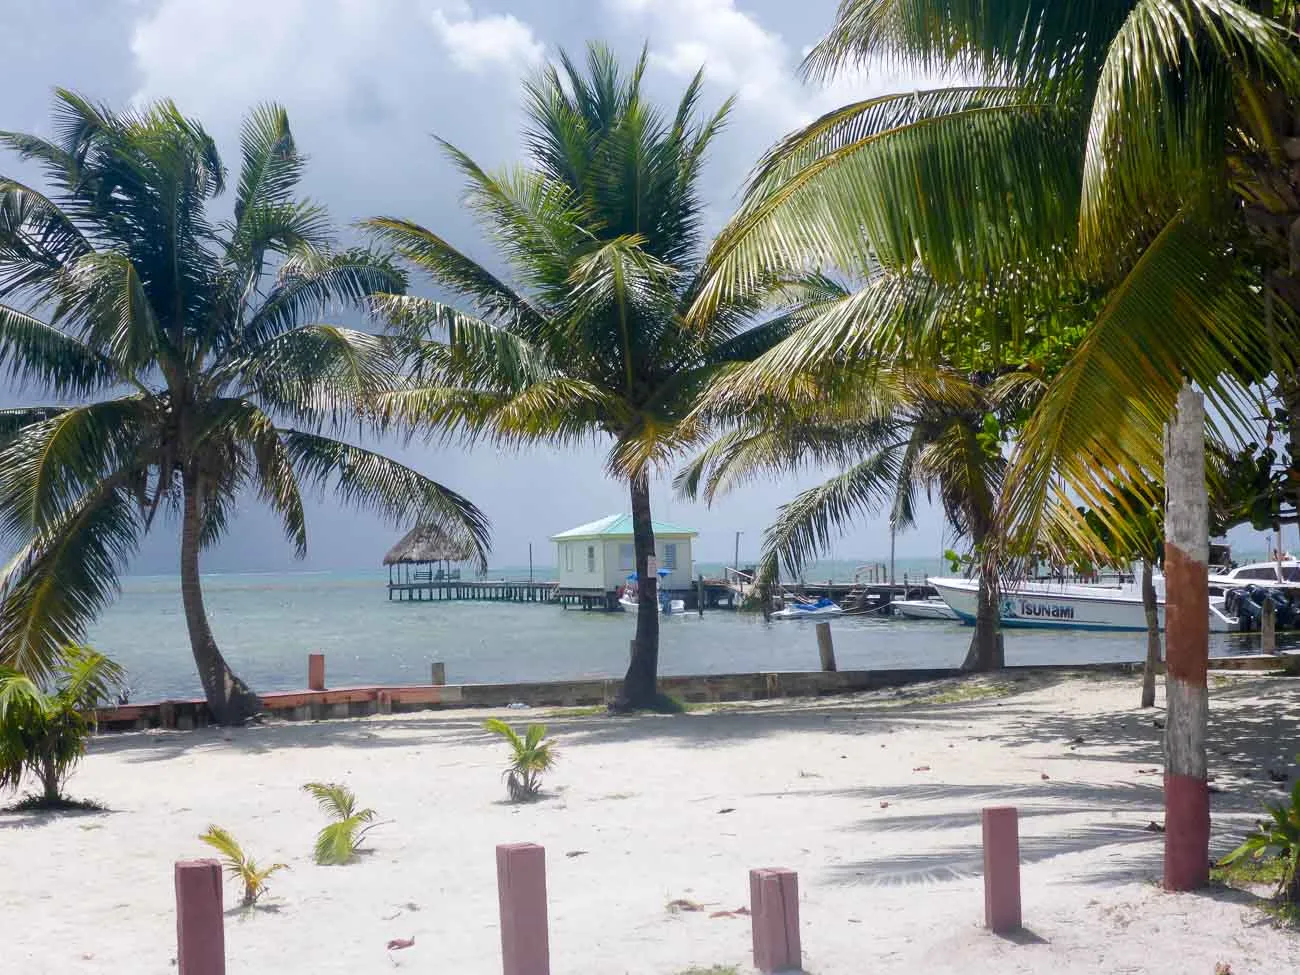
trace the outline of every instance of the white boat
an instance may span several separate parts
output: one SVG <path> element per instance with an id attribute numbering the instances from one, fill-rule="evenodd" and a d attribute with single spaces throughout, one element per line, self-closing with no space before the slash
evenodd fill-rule
<path id="1" fill-rule="evenodd" d="M 843 615 L 843 609 L 828 598 L 823 597 L 813 603 L 802 603 L 794 602 L 790 603 L 782 609 L 772 613 L 770 619 L 821 619 Z"/>
<path id="2" fill-rule="evenodd" d="M 639 600 L 636 594 L 625 592 L 620 595 L 618 603 L 624 612 L 639 613 Z M 676 615 L 685 612 L 685 601 L 680 599 L 670 600 L 668 609 L 664 611 L 664 615 Z"/>
<path id="3" fill-rule="evenodd" d="M 1002 626 L 1009 628 L 1027 627 L 1065 629 L 1144 631 L 1147 627 L 1140 589 L 1136 584 L 1115 587 L 1044 582 L 1020 582 L 1001 593 L 1000 619 Z M 929 583 L 963 623 L 975 623 L 978 598 L 978 580 L 958 578 L 929 578 Z M 1214 632 L 1232 632 L 1238 629 L 1237 619 L 1224 612 L 1222 596 L 1211 596 L 1209 629 Z M 1164 627 L 1164 603 L 1163 578 L 1156 578 L 1156 585 L 1160 626 Z"/>
<path id="4" fill-rule="evenodd" d="M 1269 588 L 1300 589 L 1300 562 L 1289 555 L 1278 561 L 1250 563 L 1235 567 L 1226 572 L 1209 576 L 1211 596 L 1220 595 L 1233 588 L 1241 588 L 1251 585 L 1257 585 Z"/>
<path id="5" fill-rule="evenodd" d="M 891 600 L 889 605 L 894 613 L 910 619 L 941 620 L 955 621 L 959 619 L 958 615 L 940 596 L 919 600 Z"/>

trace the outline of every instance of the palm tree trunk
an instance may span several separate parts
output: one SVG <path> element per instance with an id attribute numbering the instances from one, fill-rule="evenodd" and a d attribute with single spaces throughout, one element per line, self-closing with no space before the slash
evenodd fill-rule
<path id="1" fill-rule="evenodd" d="M 182 596 L 189 638 L 210 714 L 221 725 L 238 725 L 261 711 L 261 702 L 231 670 L 217 646 L 206 616 L 199 570 L 201 511 L 197 477 L 187 472 L 182 480 L 184 494 L 180 569 Z"/>
<path id="2" fill-rule="evenodd" d="M 43 787 L 43 798 L 45 803 L 50 805 L 57 804 L 61 796 L 60 781 L 55 760 L 52 756 L 46 755 L 42 760 L 42 768 L 40 776 Z"/>
<path id="3" fill-rule="evenodd" d="M 973 672 L 987 672 L 1005 668 L 1005 651 L 1000 627 L 999 582 L 996 568 L 985 561 L 980 570 L 975 628 L 967 655 L 962 665 L 962 670 Z"/>
<path id="4" fill-rule="evenodd" d="M 648 477 L 644 474 L 631 480 L 630 488 L 636 572 L 638 581 L 638 607 L 636 633 L 629 665 L 621 690 L 614 704 L 614 710 L 625 711 L 656 706 L 658 698 L 657 679 L 659 643 L 659 608 L 657 588 L 658 578 L 649 568 L 649 560 L 654 556 L 655 546 L 650 505 Z"/>
<path id="5" fill-rule="evenodd" d="M 1161 640 L 1156 593 L 1153 582 L 1153 565 L 1149 559 L 1144 559 L 1142 565 L 1142 595 L 1147 625 L 1147 652 L 1144 666 L 1141 699 L 1141 707 L 1146 708 L 1155 706 L 1156 675 L 1161 661 Z"/>

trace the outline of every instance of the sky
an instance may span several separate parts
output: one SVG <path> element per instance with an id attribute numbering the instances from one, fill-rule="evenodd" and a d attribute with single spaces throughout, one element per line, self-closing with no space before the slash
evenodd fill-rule
<path id="1" fill-rule="evenodd" d="M 63 86 L 116 106 L 167 96 L 204 123 L 233 167 L 240 119 L 251 106 L 270 99 L 286 105 L 299 147 L 311 156 L 304 190 L 329 208 L 339 227 L 376 214 L 416 219 L 479 259 L 490 260 L 490 250 L 460 205 L 461 184 L 435 145 L 434 135 L 453 143 L 490 169 L 520 160 L 520 80 L 563 48 L 578 53 L 588 40 L 602 40 L 627 59 L 649 46 L 648 90 L 664 103 L 675 103 L 691 74 L 705 67 L 705 106 L 738 96 L 730 126 L 716 142 L 703 185 L 709 227 L 719 228 L 736 204 L 738 191 L 755 160 L 776 140 L 830 108 L 874 94 L 915 88 L 922 80 L 880 66 L 824 87 L 807 86 L 796 76 L 799 59 L 833 22 L 834 0 L 400 0 L 0 0 L 7 26 L 0 38 L 5 97 L 0 104 L 0 128 L 47 134 L 52 88 Z M 388 445 L 400 458 L 474 500 L 494 523 L 493 565 L 525 565 L 531 542 L 538 565 L 554 561 L 549 535 L 628 507 L 626 488 L 603 475 L 601 449 L 504 452 L 482 446 L 468 450 L 415 443 Z M 216 571 L 362 568 L 376 565 L 402 531 L 323 497 L 311 502 L 308 558 L 298 563 L 270 515 L 249 498 L 225 541 L 205 556 L 205 567 Z M 710 508 L 676 499 L 666 478 L 653 485 L 654 516 L 698 529 L 697 560 L 730 561 L 738 531 L 742 562 L 753 559 L 777 507 L 817 477 L 746 485 Z M 863 517 L 825 555 L 838 559 L 884 559 L 889 552 L 886 520 Z M 898 557 L 936 557 L 944 547 L 942 516 L 926 509 L 916 529 L 897 538 Z M 176 567 L 177 533 L 163 528 L 147 541 L 133 570 L 164 573 Z M 36 391 L 0 388 L 0 403 L 38 402 Z M 0 173 L 29 177 L 13 160 L 0 158 Z"/>

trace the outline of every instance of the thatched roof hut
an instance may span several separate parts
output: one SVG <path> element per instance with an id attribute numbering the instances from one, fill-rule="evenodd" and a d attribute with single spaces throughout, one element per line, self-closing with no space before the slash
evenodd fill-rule
<path id="1" fill-rule="evenodd" d="M 455 539 L 439 526 L 428 524 L 420 524 L 405 536 L 384 556 L 383 565 L 450 563 L 468 561 L 476 556 L 472 542 Z"/>

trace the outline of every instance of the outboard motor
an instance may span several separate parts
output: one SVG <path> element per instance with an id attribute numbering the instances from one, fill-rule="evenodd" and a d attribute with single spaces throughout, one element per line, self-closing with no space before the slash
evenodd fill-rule
<path id="1" fill-rule="evenodd" d="M 1225 600 L 1225 608 L 1229 606 L 1228 599 L 1230 597 L 1238 619 L 1239 631 L 1244 632 L 1253 632 L 1259 629 L 1262 612 L 1262 590 L 1257 586 L 1249 586 L 1243 588 L 1231 590 Z"/>

